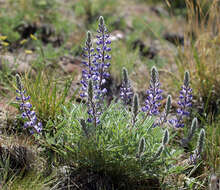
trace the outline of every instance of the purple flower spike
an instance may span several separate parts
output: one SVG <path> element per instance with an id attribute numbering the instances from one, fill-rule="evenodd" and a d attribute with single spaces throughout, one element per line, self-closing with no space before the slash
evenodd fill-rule
<path id="1" fill-rule="evenodd" d="M 199 160 L 201 156 L 199 155 L 197 150 L 195 150 L 193 154 L 191 154 L 188 160 L 188 164 L 192 165 L 196 165 L 197 161 Z"/>
<path id="2" fill-rule="evenodd" d="M 99 22 L 99 27 L 97 31 L 98 32 L 97 39 L 97 47 L 96 49 L 98 53 L 97 52 L 96 60 L 98 64 L 96 64 L 96 69 L 99 73 L 99 78 L 100 76 L 99 82 L 100 89 L 101 87 L 105 82 L 106 81 L 102 79 L 109 78 L 109 76 L 108 69 L 110 65 L 109 61 L 111 58 L 112 57 L 108 54 L 111 50 L 112 49 L 108 46 L 111 44 L 111 40 L 110 42 L 109 37 L 108 31 L 106 27 L 104 22 L 104 18 L 101 16 L 100 15 Z"/>
<path id="3" fill-rule="evenodd" d="M 112 50 L 109 46 L 112 42 L 108 39 L 110 34 L 107 34 L 107 30 L 104 21 L 103 17 L 99 17 L 99 27 L 97 31 L 98 32 L 96 45 L 97 43 L 96 52 L 95 54 L 95 50 L 92 46 L 91 32 L 87 32 L 87 38 L 84 49 L 84 56 L 87 60 L 82 63 L 87 67 L 82 72 L 82 76 L 81 85 L 82 83 L 81 92 L 80 96 L 83 98 L 87 98 L 88 112 L 89 117 L 87 120 L 88 123 L 94 123 L 95 128 L 99 122 L 99 117 L 102 112 L 102 106 L 104 97 L 107 93 L 107 89 L 104 86 L 106 79 L 110 77 L 108 70 L 110 66 L 110 61 L 111 57 L 108 52 Z"/>
<path id="4" fill-rule="evenodd" d="M 91 34 L 88 30 L 87 37 L 87 38 L 84 49 L 84 57 L 88 58 L 87 59 L 87 61 L 83 61 L 83 63 L 86 67 L 86 69 L 83 69 L 82 74 L 82 78 L 81 82 L 82 86 L 81 88 L 82 92 L 80 95 L 82 98 L 87 97 L 87 94 L 88 80 L 93 77 L 94 73 L 93 71 L 94 69 L 93 63 L 95 54 L 94 52 L 94 48 L 92 47 L 92 43 Z"/>
<path id="5" fill-rule="evenodd" d="M 39 122 L 37 122 L 37 118 L 35 112 L 36 111 L 31 110 L 32 106 L 30 102 L 25 102 L 28 101 L 30 98 L 30 96 L 25 96 L 26 91 L 23 88 L 20 77 L 17 73 L 16 75 L 16 79 L 17 85 L 18 90 L 17 88 L 16 92 L 18 93 L 18 97 L 17 95 L 16 100 L 21 102 L 20 105 L 20 109 L 22 112 L 21 116 L 22 116 L 23 119 L 26 119 L 26 123 L 25 121 L 24 126 L 25 130 L 27 127 L 33 135 L 34 132 L 40 133 L 42 130 L 42 124 Z"/>
<path id="6" fill-rule="evenodd" d="M 161 95 L 163 91 L 160 88 L 160 84 L 158 74 L 156 67 L 153 67 L 151 70 L 151 75 L 150 86 L 148 90 L 146 91 L 147 97 L 147 99 L 145 101 L 145 105 L 142 109 L 143 112 L 146 112 L 146 115 L 153 115 L 155 116 L 159 114 L 159 108 L 161 105 L 162 95 Z"/>
<path id="7" fill-rule="evenodd" d="M 124 105 L 129 105 L 127 104 L 131 103 L 133 97 L 133 93 L 130 82 L 128 77 L 128 73 L 126 68 L 123 68 L 122 72 L 123 76 L 122 87 L 121 85 L 120 92 L 120 98 L 121 98 Z"/>
<path id="8" fill-rule="evenodd" d="M 169 123 L 175 127 L 180 128 L 184 127 L 184 118 L 189 117 L 190 113 L 189 110 L 192 106 L 192 89 L 190 87 L 190 83 L 189 85 L 190 80 L 189 76 L 189 72 L 185 72 L 184 81 L 184 83 L 182 87 L 181 88 L 180 94 L 178 102 L 178 106 L 179 106 L 177 110 L 177 117 L 174 119 L 169 120 Z"/>

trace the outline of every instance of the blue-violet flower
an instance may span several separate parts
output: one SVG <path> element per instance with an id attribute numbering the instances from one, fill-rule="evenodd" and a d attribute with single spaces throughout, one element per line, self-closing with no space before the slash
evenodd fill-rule
<path id="1" fill-rule="evenodd" d="M 126 68 L 123 68 L 122 72 L 123 76 L 122 84 L 120 90 L 120 98 L 121 98 L 124 105 L 127 105 L 131 103 L 133 95 L 133 93 L 130 82 L 128 77 L 128 73 Z"/>
<path id="2" fill-rule="evenodd" d="M 150 86 L 148 90 L 146 91 L 147 97 L 147 99 L 145 101 L 145 105 L 142 109 L 142 111 L 146 112 L 146 115 L 153 115 L 155 116 L 159 114 L 159 108 L 161 105 L 162 95 L 161 95 L 163 91 L 160 88 L 160 84 L 158 74 L 156 67 L 153 67 L 151 70 L 151 75 Z"/>
<path id="3" fill-rule="evenodd" d="M 37 121 L 36 113 L 35 112 L 32 108 L 32 106 L 30 102 L 27 101 L 30 99 L 30 96 L 25 96 L 26 92 L 23 88 L 20 77 L 17 73 L 16 75 L 16 79 L 17 87 L 16 93 L 17 91 L 18 95 L 16 98 L 16 100 L 21 102 L 20 105 L 20 109 L 22 112 L 22 118 L 28 120 L 24 123 L 24 127 L 25 129 L 27 128 L 31 130 L 29 131 L 33 134 L 35 132 L 40 133 L 42 130 L 42 123 Z"/>
<path id="4" fill-rule="evenodd" d="M 190 108 L 192 107 L 192 89 L 190 87 L 190 83 L 189 72 L 185 72 L 184 81 L 184 83 L 182 87 L 181 88 L 180 94 L 178 102 L 178 106 L 179 106 L 177 110 L 177 117 L 174 119 L 169 120 L 169 123 L 175 127 L 180 128 L 184 127 L 184 119 L 185 117 L 189 117 L 190 114 L 189 109 Z"/>
<path id="5" fill-rule="evenodd" d="M 82 98 L 87 97 L 88 80 L 92 78 L 93 76 L 94 71 L 94 67 L 93 63 L 94 61 L 94 57 L 96 54 L 94 52 L 94 48 L 92 47 L 92 43 L 91 34 L 89 30 L 87 33 L 87 39 L 85 43 L 85 47 L 83 48 L 84 52 L 84 54 L 83 56 L 88 60 L 82 62 L 86 67 L 86 69 L 83 69 L 82 72 L 82 78 L 81 82 L 82 86 L 81 88 L 82 92 L 80 95 Z"/>
<path id="6" fill-rule="evenodd" d="M 82 89 L 81 87 L 82 93 L 79 95 L 83 98 L 87 97 L 88 111 L 89 117 L 87 121 L 90 123 L 94 121 L 95 127 L 99 122 L 99 115 L 101 115 L 101 106 L 103 102 L 103 96 L 107 93 L 107 89 L 102 86 L 105 82 L 106 78 L 111 77 L 107 70 L 111 64 L 107 61 L 111 58 L 108 53 L 112 48 L 108 47 L 111 42 L 108 38 L 109 38 L 109 34 L 107 34 L 107 30 L 105 26 L 103 17 L 99 17 L 99 27 L 97 31 L 98 32 L 96 45 L 97 43 L 96 54 L 92 44 L 91 34 L 89 31 L 87 34 L 87 39 L 85 45 L 84 52 L 85 52 L 84 56 L 88 60 L 83 62 L 87 68 L 82 71 L 82 81 L 81 79 Z M 89 93 L 92 94 L 89 98 Z M 89 87 L 89 81 L 91 82 Z"/>
<path id="7" fill-rule="evenodd" d="M 96 51 L 97 49 L 97 55 L 95 56 L 96 60 L 94 63 L 96 72 L 95 73 L 98 78 L 100 91 L 102 88 L 102 94 L 105 93 L 107 93 L 107 90 L 104 88 L 103 90 L 102 87 L 106 81 L 106 79 L 110 77 L 110 75 L 108 71 L 108 69 L 110 66 L 110 62 L 111 57 L 109 54 L 109 53 L 111 50 L 112 49 L 108 46 L 111 44 L 110 38 L 109 40 L 110 34 L 109 36 L 108 31 L 105 25 L 104 20 L 102 16 L 100 16 L 99 20 L 99 24 L 97 32 L 98 33 L 96 37 L 97 37 L 97 43 L 96 41 L 97 46 Z"/>

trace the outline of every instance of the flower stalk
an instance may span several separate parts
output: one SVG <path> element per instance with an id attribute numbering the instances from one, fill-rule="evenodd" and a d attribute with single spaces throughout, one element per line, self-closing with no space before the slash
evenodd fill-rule
<path id="1" fill-rule="evenodd" d="M 23 85 L 22 85 L 20 76 L 17 73 L 16 75 L 16 79 L 17 89 L 16 91 L 18 95 L 16 98 L 17 101 L 21 102 L 20 105 L 20 109 L 22 112 L 21 117 L 22 115 L 22 118 L 27 120 L 26 122 L 25 120 L 24 127 L 26 129 L 30 129 L 30 131 L 33 135 L 34 132 L 39 133 L 42 131 L 42 123 L 37 121 L 37 117 L 35 112 L 32 108 L 32 104 L 28 101 L 30 98 L 30 96 L 26 96 L 26 90 L 23 89 Z"/>

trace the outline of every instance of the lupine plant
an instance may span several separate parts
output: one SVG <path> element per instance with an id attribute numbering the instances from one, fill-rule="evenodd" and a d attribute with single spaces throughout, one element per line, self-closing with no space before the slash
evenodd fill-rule
<path id="1" fill-rule="evenodd" d="M 148 90 L 146 92 L 147 97 L 145 101 L 145 106 L 141 108 L 143 112 L 146 112 L 143 122 L 148 116 L 156 116 L 157 118 L 153 125 L 154 127 L 159 126 L 161 126 L 167 122 L 167 118 L 171 107 L 171 97 L 172 96 L 168 95 L 164 112 L 160 113 L 161 100 L 163 99 L 162 94 L 163 91 L 160 88 L 159 76 L 156 67 L 152 67 L 151 71 L 151 75 L 150 86 Z"/>
<path id="2" fill-rule="evenodd" d="M 124 105 L 128 105 L 131 101 L 133 96 L 133 92 L 128 76 L 128 72 L 126 68 L 123 68 L 122 70 L 122 74 L 123 78 L 122 83 L 120 90 L 120 97 Z"/>
<path id="3" fill-rule="evenodd" d="M 192 106 L 192 88 L 190 88 L 190 78 L 188 70 L 186 73 L 185 71 L 184 81 L 183 85 L 182 85 L 178 102 L 177 116 L 176 118 L 169 120 L 170 124 L 177 128 L 181 128 L 184 127 L 184 118 L 189 117 L 190 113 L 189 110 Z"/>
<path id="4" fill-rule="evenodd" d="M 81 97 L 86 99 L 86 104 L 79 105 L 70 103 L 63 106 L 57 121 L 51 122 L 54 128 L 54 123 L 58 125 L 52 137 L 49 136 L 41 141 L 46 143 L 46 149 L 56 152 L 58 158 L 62 157 L 61 162 L 69 165 L 74 168 L 66 175 L 75 176 L 75 171 L 87 170 L 99 176 L 107 176 L 112 186 L 116 189 L 139 189 L 146 185 L 145 189 L 154 188 L 160 189 L 160 184 L 152 188 L 152 182 L 165 176 L 168 170 L 174 168 L 175 158 L 180 155 L 179 151 L 172 147 L 169 143 L 173 136 L 169 134 L 169 128 L 163 124 L 167 122 L 171 106 L 171 96 L 168 95 L 165 107 L 163 112 L 160 111 L 162 96 L 162 91 L 160 88 L 159 76 L 156 67 L 151 68 L 151 75 L 150 86 L 146 93 L 147 97 L 144 103 L 144 107 L 140 111 L 138 94 L 133 92 L 128 77 L 127 69 L 123 68 L 123 80 L 120 95 L 122 102 L 111 103 L 108 107 L 104 107 L 104 100 L 107 90 L 104 86 L 106 79 L 111 76 L 108 72 L 110 56 L 108 53 L 111 50 L 109 36 L 102 16 L 99 19 L 98 33 L 96 42 L 97 48 L 93 47 L 93 41 L 91 32 L 88 32 L 84 50 L 84 57 L 86 58 L 84 62 L 85 68 L 82 72 L 81 89 Z M 38 120 L 30 102 L 29 103 L 30 96 L 25 96 L 26 92 L 23 87 L 20 76 L 16 74 L 17 90 L 18 95 L 16 99 L 20 102 L 20 109 L 25 120 L 24 127 L 30 130 L 31 134 L 35 132 L 40 133 L 42 129 L 42 125 Z M 189 109 L 192 105 L 192 90 L 189 83 L 189 73 L 186 72 L 180 94 L 178 104 L 177 117 L 169 121 L 175 128 L 184 127 L 185 117 L 190 115 Z M 197 147 L 189 159 L 189 164 L 196 164 L 197 160 L 201 157 L 205 136 L 205 132 L 203 128 L 200 133 Z M 186 139 L 187 143 L 192 139 L 198 124 L 198 120 L 194 118 L 189 133 Z M 130 110 L 128 105 L 132 100 L 132 106 Z"/>
<path id="5" fill-rule="evenodd" d="M 159 108 L 161 105 L 162 95 L 161 95 L 163 91 L 160 88 L 160 84 L 159 79 L 158 72 L 155 66 L 151 70 L 151 75 L 150 86 L 148 90 L 146 91 L 147 97 L 145 101 L 145 105 L 142 109 L 142 111 L 146 112 L 146 115 L 154 116 L 159 115 Z"/>
<path id="6" fill-rule="evenodd" d="M 95 54 L 94 53 L 94 48 L 92 46 L 92 39 L 90 31 L 88 31 L 87 35 L 87 39 L 85 43 L 84 52 L 85 52 L 83 56 L 89 60 L 82 63 L 87 67 L 87 69 L 83 69 L 82 74 L 82 78 L 81 82 L 82 86 L 81 88 L 82 92 L 80 95 L 82 98 L 87 97 L 88 80 L 92 78 L 92 76 L 94 68 L 93 63 L 93 59 Z M 86 53 L 87 51 L 87 55 Z"/>
<path id="7" fill-rule="evenodd" d="M 97 49 L 96 61 L 97 61 L 95 65 L 96 67 L 96 75 L 98 76 L 99 84 L 100 88 L 106 82 L 106 78 L 109 78 L 110 76 L 109 72 L 108 74 L 108 69 L 110 65 L 110 61 L 111 57 L 109 54 L 109 53 L 111 50 L 112 49 L 108 46 L 112 43 L 111 42 L 109 39 L 110 35 L 109 37 L 108 31 L 106 27 L 104 22 L 104 18 L 101 16 L 99 19 L 99 24 L 97 32 L 98 32 L 97 39 L 97 43 L 96 41 L 97 46 L 96 51 Z"/>
<path id="8" fill-rule="evenodd" d="M 96 43 L 97 45 L 96 50 L 96 54 L 93 47 L 92 42 L 91 34 L 89 31 L 87 34 L 87 39 L 85 45 L 84 51 L 87 52 L 84 56 L 88 60 L 83 62 L 87 69 L 82 70 L 82 81 L 81 79 L 82 86 L 82 90 L 81 97 L 84 98 L 90 95 L 93 95 L 88 98 L 88 103 L 89 107 L 88 110 L 89 118 L 86 120 L 90 123 L 94 122 L 95 128 L 99 122 L 99 117 L 102 111 L 103 99 L 108 90 L 102 86 L 106 83 L 106 79 L 110 77 L 110 74 L 108 73 L 108 69 L 110 65 L 110 61 L 111 57 L 108 53 L 112 49 L 108 46 L 112 43 L 110 42 L 109 37 L 108 31 L 105 25 L 102 15 L 99 19 L 99 24 L 97 32 L 97 39 Z M 89 87 L 89 82 L 91 79 L 90 85 Z"/>
<path id="9" fill-rule="evenodd" d="M 26 90 L 23 87 L 20 76 L 17 74 L 16 73 L 16 78 L 17 90 L 16 91 L 18 95 L 16 98 L 16 100 L 20 102 L 20 109 L 22 112 L 21 117 L 26 120 L 24 124 L 24 128 L 30 130 L 30 131 L 33 135 L 34 132 L 39 133 L 42 131 L 42 123 L 37 121 L 36 113 L 35 112 L 32 108 L 32 104 L 28 101 L 30 98 L 31 97 L 24 94 L 26 94 Z"/>

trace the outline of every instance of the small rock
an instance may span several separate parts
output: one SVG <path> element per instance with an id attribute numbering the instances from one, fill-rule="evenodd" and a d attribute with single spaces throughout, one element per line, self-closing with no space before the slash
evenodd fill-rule
<path id="1" fill-rule="evenodd" d="M 22 39 L 24 39 L 29 38 L 31 34 L 33 34 L 37 31 L 37 27 L 36 23 L 31 23 L 23 22 L 14 29 L 19 33 L 20 33 Z"/>
<path id="2" fill-rule="evenodd" d="M 0 59 L 0 69 L 3 69 L 4 66 L 10 67 L 9 68 L 16 73 L 20 73 L 23 74 L 27 72 L 30 72 L 30 70 L 33 75 L 34 73 L 34 72 L 31 68 L 31 67 L 28 62 L 27 62 L 24 60 L 22 60 L 18 58 L 16 58 L 12 55 L 8 54 L 9 55 L 2 55 Z"/>
<path id="3" fill-rule="evenodd" d="M 184 45 L 184 36 L 182 34 L 170 33 L 165 33 L 163 36 L 166 40 L 174 44 L 175 45 Z"/>
<path id="4" fill-rule="evenodd" d="M 120 40 L 125 38 L 125 37 L 124 33 L 118 30 L 114 30 L 116 31 L 111 32 L 109 39 L 109 40 L 114 41 Z M 97 39 L 95 39 L 94 38 L 93 43 L 96 43 L 97 41 Z"/>
<path id="5" fill-rule="evenodd" d="M 139 38 L 138 40 L 137 40 L 133 42 L 133 46 L 132 48 L 134 49 L 139 48 L 140 53 L 141 55 L 150 59 L 153 59 L 158 53 L 159 52 L 157 48 L 152 44 L 151 45 L 147 47 Z"/>
<path id="6" fill-rule="evenodd" d="M 151 8 L 151 12 L 152 11 L 158 15 L 159 16 L 169 16 L 168 12 L 162 7 L 158 6 L 152 6 Z"/>
<path id="7" fill-rule="evenodd" d="M 81 65 L 82 60 L 79 58 L 75 58 L 71 56 L 64 56 L 60 58 L 60 60 L 59 64 L 65 73 L 74 73 L 78 75 L 81 75 L 82 69 L 82 63 Z"/>
<path id="8" fill-rule="evenodd" d="M 210 176 L 209 189 L 210 190 L 219 190 L 220 188 L 220 176 L 215 175 L 217 174 L 213 174 Z"/>
<path id="9" fill-rule="evenodd" d="M 125 38 L 125 37 L 124 33 L 118 30 L 114 31 L 113 31 L 110 36 L 110 40 L 113 41 L 115 41 L 120 40 Z"/>

